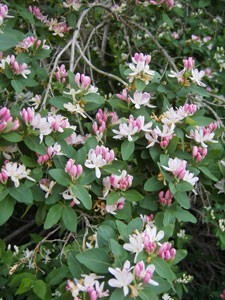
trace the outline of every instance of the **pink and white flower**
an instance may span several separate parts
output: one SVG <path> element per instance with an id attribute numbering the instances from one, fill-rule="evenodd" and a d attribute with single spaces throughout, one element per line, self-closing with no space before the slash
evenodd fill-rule
<path id="1" fill-rule="evenodd" d="M 145 265 L 143 261 L 139 261 L 134 268 L 134 271 L 135 275 L 139 280 L 143 280 L 143 283 L 146 284 L 151 284 L 156 286 L 159 284 L 156 281 L 152 280 L 153 274 L 155 270 L 155 266 L 152 264 L 147 266 L 147 268 L 145 268 Z"/>
<path id="2" fill-rule="evenodd" d="M 143 106 L 147 106 L 151 108 L 154 108 L 155 106 L 150 104 L 149 102 L 151 97 L 149 93 L 145 92 L 144 93 L 137 91 L 135 91 L 133 98 L 131 97 L 129 97 L 130 101 L 134 104 L 136 109 L 140 109 L 142 105 Z"/>
<path id="3" fill-rule="evenodd" d="M 31 171 L 30 169 L 26 169 L 25 165 L 21 164 L 19 164 L 16 162 L 7 162 L 4 166 L 3 170 L 6 175 L 14 182 L 14 186 L 19 188 L 20 182 L 18 182 L 22 179 L 26 178 L 30 180 L 35 182 L 35 180 L 29 176 L 27 175 L 29 175 Z"/>

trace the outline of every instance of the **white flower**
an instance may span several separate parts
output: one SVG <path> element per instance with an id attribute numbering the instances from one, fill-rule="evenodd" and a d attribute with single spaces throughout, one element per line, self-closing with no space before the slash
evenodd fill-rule
<path id="1" fill-rule="evenodd" d="M 147 148 L 151 147 L 155 145 L 155 143 L 158 143 L 158 136 L 156 132 L 154 131 L 156 130 L 151 130 L 150 132 L 145 134 L 145 137 L 148 141 L 148 146 L 145 148 Z"/>
<path id="2" fill-rule="evenodd" d="M 194 139 L 196 142 L 201 144 L 201 146 L 206 148 L 208 147 L 206 143 L 205 145 L 205 142 L 217 143 L 219 141 L 213 140 L 215 133 L 213 132 L 206 131 L 204 127 L 202 127 L 196 126 L 196 129 L 190 131 L 189 137 L 187 134 L 186 136 L 191 139 Z"/>
<path id="3" fill-rule="evenodd" d="M 133 98 L 129 97 L 129 98 L 134 105 L 135 103 L 135 108 L 139 110 L 142 105 L 144 106 L 147 106 L 152 108 L 156 107 L 154 106 L 149 104 L 150 96 L 150 94 L 145 92 L 143 93 L 138 91 L 137 90 L 134 94 Z"/>
<path id="4" fill-rule="evenodd" d="M 129 290 L 128 286 L 130 285 L 134 278 L 133 274 L 130 272 L 132 268 L 131 266 L 130 268 L 130 262 L 127 260 L 124 264 L 122 271 L 120 268 L 118 268 L 114 269 L 110 267 L 108 269 L 111 274 L 113 274 L 116 279 L 110 279 L 108 282 L 108 283 L 111 287 L 122 288 L 123 288 L 124 297 L 125 296 L 127 296 L 129 292 Z"/>
<path id="5" fill-rule="evenodd" d="M 185 170 L 187 163 L 187 161 L 176 158 L 172 159 L 171 157 L 168 161 L 168 167 L 164 166 L 161 166 L 168 171 L 174 173 L 172 174 L 176 174 L 177 171 L 181 170 Z"/>
<path id="6" fill-rule="evenodd" d="M 66 200 L 71 200 L 75 203 L 73 204 L 80 204 L 80 202 L 76 197 L 72 191 L 72 190 L 73 189 L 69 188 L 62 193 L 62 197 Z"/>
<path id="7" fill-rule="evenodd" d="M 193 81 L 193 82 L 198 84 L 198 85 L 202 87 L 206 87 L 206 83 L 205 85 L 202 81 L 201 83 L 201 79 L 205 76 L 205 72 L 203 71 L 198 71 L 198 69 L 194 69 L 190 72 L 192 72 L 192 77 L 189 78 Z"/>
<path id="8" fill-rule="evenodd" d="M 130 252 L 135 253 L 134 263 L 135 262 L 136 262 L 137 257 L 139 253 L 143 250 L 144 246 L 143 241 L 143 234 L 139 233 L 131 235 L 129 235 L 129 243 L 125 243 L 123 246 L 124 249 Z"/>
<path id="9" fill-rule="evenodd" d="M 10 177 L 13 182 L 15 187 L 19 187 L 19 180 L 25 178 L 26 178 L 32 181 L 36 181 L 34 179 L 28 176 L 31 170 L 27 169 L 26 168 L 24 165 L 20 164 L 18 165 L 15 161 L 14 163 L 10 162 L 7 162 L 4 167 L 4 171 L 8 177 Z"/>
<path id="10" fill-rule="evenodd" d="M 185 118 L 185 115 L 183 110 L 182 107 L 177 110 L 173 110 L 175 109 L 171 107 L 169 110 L 164 113 L 162 119 L 161 118 L 162 123 L 170 125 L 172 124 L 173 125 L 179 122 Z"/>
<path id="11" fill-rule="evenodd" d="M 88 159 L 85 161 L 85 165 L 86 167 L 91 169 L 95 169 L 95 173 L 97 178 L 100 178 L 101 176 L 101 172 L 99 168 L 100 168 L 106 165 L 107 164 L 105 158 L 104 160 L 101 154 L 97 155 L 94 149 L 90 149 L 88 155 Z"/>
<path id="12" fill-rule="evenodd" d="M 157 230 L 156 226 L 148 224 L 147 223 L 146 228 L 144 232 L 145 235 L 148 236 L 150 242 L 159 242 L 162 238 L 163 240 L 164 235 L 164 231 L 160 230 L 157 234 Z"/>
<path id="13" fill-rule="evenodd" d="M 129 125 L 128 125 L 125 123 L 119 125 L 119 131 L 114 129 L 112 131 L 117 134 L 112 138 L 117 139 L 122 139 L 124 137 L 128 138 L 128 141 L 133 141 L 133 140 L 132 136 L 136 134 L 139 130 L 140 129 L 136 126 L 133 126 L 133 124 L 129 123 Z"/>
<path id="14" fill-rule="evenodd" d="M 184 78 L 183 76 L 185 72 L 185 69 L 183 69 L 183 70 L 179 72 L 177 72 L 173 71 L 172 69 L 170 74 L 167 75 L 172 78 L 177 78 L 178 82 L 183 82 Z"/>
<path id="15" fill-rule="evenodd" d="M 195 184 L 199 179 L 198 177 L 194 177 L 194 173 L 190 173 L 190 171 L 186 171 L 185 176 L 184 174 L 183 180 L 189 183 L 193 186 L 195 185 Z"/>
<path id="16" fill-rule="evenodd" d="M 33 127 L 33 129 L 38 129 L 39 131 L 40 144 L 43 140 L 43 136 L 48 135 L 52 132 L 52 130 L 51 126 L 43 116 L 43 119 L 39 113 L 35 115 L 33 120 L 32 120 L 31 124 Z"/>
<path id="17" fill-rule="evenodd" d="M 172 137 L 174 133 L 175 126 L 172 122 L 171 126 L 169 126 L 166 124 L 164 124 L 162 130 L 157 126 L 156 127 L 154 130 L 156 134 L 157 135 L 161 137 Z"/>
<path id="18" fill-rule="evenodd" d="M 222 179 L 215 184 L 214 185 L 219 191 L 218 190 L 218 194 L 224 193 L 225 179 L 224 177 L 223 179 Z"/>
<path id="19" fill-rule="evenodd" d="M 84 279 L 82 283 L 82 285 L 77 279 L 76 282 L 77 286 L 79 290 L 79 291 L 86 292 L 88 287 L 93 287 L 96 283 L 98 278 L 99 279 L 104 278 L 104 276 L 98 276 L 94 273 L 90 273 L 92 274 L 86 275 L 82 274 L 81 276 L 85 278 Z"/>
<path id="20" fill-rule="evenodd" d="M 79 114 L 83 117 L 86 118 L 87 116 L 86 117 L 85 112 L 83 108 L 78 104 L 74 104 L 70 102 L 69 102 L 65 104 L 64 103 L 64 108 L 66 108 L 66 110 L 72 113 L 74 113 L 74 112 Z"/>
<path id="21" fill-rule="evenodd" d="M 55 186 L 56 182 L 54 181 L 49 181 L 47 185 L 43 183 L 39 182 L 41 183 L 39 184 L 41 189 L 46 192 L 45 197 L 46 198 L 48 198 L 50 194 L 51 194 L 54 186 Z"/>

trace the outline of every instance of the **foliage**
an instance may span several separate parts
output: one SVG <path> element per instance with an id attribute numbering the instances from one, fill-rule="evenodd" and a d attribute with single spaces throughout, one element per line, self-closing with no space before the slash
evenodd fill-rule
<path id="1" fill-rule="evenodd" d="M 225 100 L 223 79 L 225 71 L 223 1 L 167 1 L 122 1 L 116 4 L 109 1 L 88 2 L 82 1 L 48 1 L 40 5 L 33 1 L 4 1 L 0 6 L 0 87 L 1 91 L 0 126 L 0 158 L 1 162 L 0 183 L 0 218 L 1 232 L 5 232 L 0 243 L 0 296 L 4 299 L 143 299 L 184 299 L 185 295 L 195 298 L 215 299 L 224 298 L 224 264 L 220 258 L 224 256 L 225 242 L 224 196 L 225 166 L 223 110 Z M 216 280 L 206 281 L 204 272 L 212 269 L 213 263 L 218 270 Z M 215 264 L 212 253 L 217 253 L 218 258 Z M 195 289 L 200 282 L 202 290 Z M 211 236 L 211 243 L 205 242 Z M 203 275 L 197 272 L 203 268 Z"/>

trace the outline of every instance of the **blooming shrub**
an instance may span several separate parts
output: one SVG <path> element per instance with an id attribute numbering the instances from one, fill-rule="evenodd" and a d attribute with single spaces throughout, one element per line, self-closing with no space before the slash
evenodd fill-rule
<path id="1" fill-rule="evenodd" d="M 5 299 L 144 299 L 184 299 L 186 294 L 195 297 L 206 295 L 211 299 L 224 298 L 224 279 L 211 283 L 206 282 L 199 295 L 195 288 L 198 283 L 198 264 L 194 255 L 202 257 L 201 230 L 204 239 L 210 231 L 214 245 L 211 252 L 215 250 L 221 257 L 225 248 L 224 189 L 225 175 L 223 110 L 224 106 L 224 85 L 222 79 L 224 72 L 223 38 L 222 21 L 219 15 L 221 4 L 210 7 L 210 1 L 199 1 L 192 3 L 169 1 L 126 1 L 113 5 L 106 1 L 51 1 L 42 5 L 32 1 L 4 1 L 0 6 L 0 81 L 1 97 L 0 120 L 0 224 L 4 232 L 0 244 L 0 298 Z M 224 277 L 223 263 L 218 259 L 219 276 Z M 209 25 L 205 21 L 205 16 L 210 16 L 213 22 Z M 208 36 L 210 31 L 215 30 L 215 37 Z M 195 264 L 195 271 L 190 267 L 190 263 Z M 194 28 L 200 19 L 200 28 Z M 190 17 L 186 15 L 190 9 Z M 211 271 L 210 258 L 208 263 Z"/>

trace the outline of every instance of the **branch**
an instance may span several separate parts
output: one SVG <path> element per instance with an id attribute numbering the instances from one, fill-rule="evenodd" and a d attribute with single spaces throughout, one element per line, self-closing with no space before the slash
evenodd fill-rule
<path id="1" fill-rule="evenodd" d="M 153 34 L 146 28 L 141 25 L 134 22 L 128 21 L 128 23 L 135 26 L 141 30 L 146 32 L 146 33 L 149 37 L 155 44 L 157 47 L 168 61 L 172 68 L 177 72 L 178 72 L 178 70 L 173 60 L 173 59 L 157 40 Z"/>
<path id="2" fill-rule="evenodd" d="M 92 61 L 88 60 L 88 59 L 85 55 L 83 51 L 78 43 L 76 43 L 76 46 L 82 57 L 85 61 L 92 69 L 101 74 L 108 77 L 120 82 L 121 83 L 125 86 L 129 85 L 119 77 L 110 73 L 105 72 L 99 69 L 90 62 Z"/>

